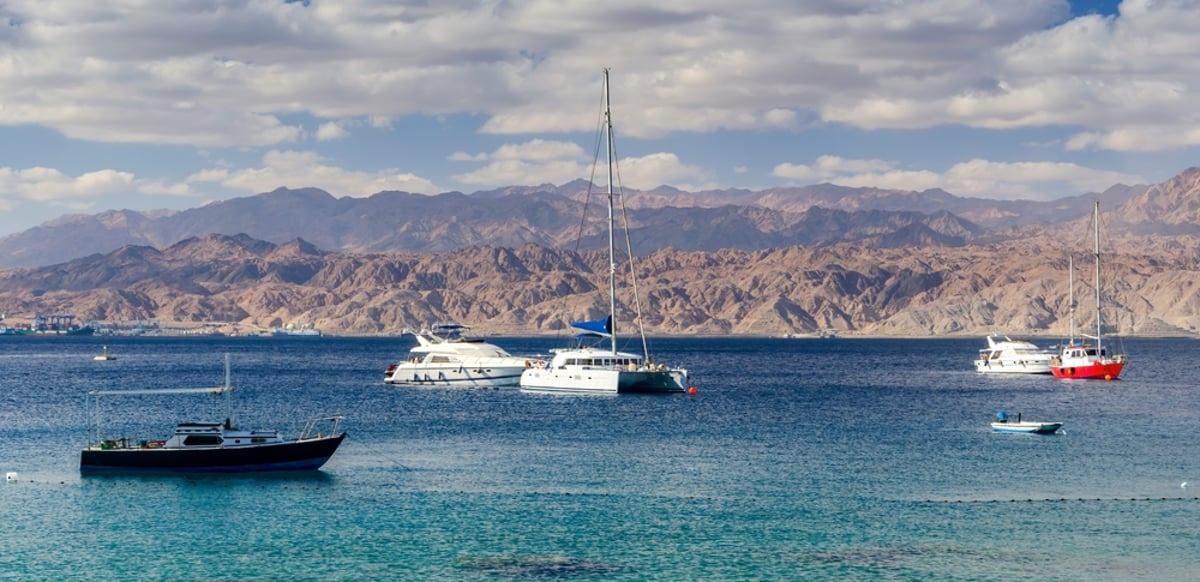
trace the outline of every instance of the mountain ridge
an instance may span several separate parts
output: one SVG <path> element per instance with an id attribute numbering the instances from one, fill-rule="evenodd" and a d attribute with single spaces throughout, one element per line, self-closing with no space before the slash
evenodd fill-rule
<path id="1" fill-rule="evenodd" d="M 82 320 L 211 322 L 260 328 L 296 323 L 314 325 L 331 334 L 394 334 L 407 327 L 440 320 L 460 321 L 491 332 L 512 335 L 565 333 L 568 321 L 597 317 L 605 311 L 608 262 L 599 226 L 580 222 L 583 183 L 567 187 L 514 188 L 473 198 L 460 193 L 441 200 L 404 193 L 379 193 L 366 204 L 314 189 L 273 191 L 270 196 L 223 202 L 203 212 L 164 214 L 147 223 L 132 215 L 104 214 L 112 224 L 138 226 L 143 239 L 153 239 L 167 228 L 191 225 L 194 230 L 224 212 L 248 216 L 258 207 L 282 208 L 302 198 L 324 209 L 328 221 L 352 224 L 364 211 L 387 222 L 412 209 L 433 212 L 449 201 L 462 209 L 444 222 L 408 218 L 383 239 L 439 240 L 443 250 L 346 252 L 300 236 L 274 242 L 246 233 L 204 233 L 165 245 L 132 244 L 45 266 L 0 269 L 0 304 L 10 316 L 69 311 Z M 633 245 L 647 329 L 656 334 L 716 335 L 727 334 L 778 335 L 834 330 L 842 334 L 915 336 L 1006 333 L 1066 335 L 1069 325 L 1067 262 L 1073 256 L 1077 266 L 1091 261 L 1091 199 L 1055 203 L 1063 218 L 975 223 L 950 210 L 843 209 L 811 206 L 799 212 L 748 205 L 647 206 L 632 215 L 632 237 L 668 243 Z M 1152 187 L 1110 187 L 1102 221 L 1105 302 L 1115 309 L 1108 321 L 1123 334 L 1195 335 L 1200 326 L 1200 170 L 1193 168 Z M 349 246 L 389 246 L 370 228 Z M 1089 286 L 1089 269 L 1076 269 L 1076 286 Z M 682 191 L 659 187 L 658 196 L 675 197 Z M 487 237 L 504 240 L 506 244 L 476 244 Z M 621 321 L 630 321 L 629 307 L 621 304 Z M 533 230 L 532 224 L 555 225 L 554 229 Z"/>
<path id="2" fill-rule="evenodd" d="M 0 267 L 50 265 L 80 257 L 80 249 L 104 253 L 123 246 L 144 244 L 164 248 L 184 239 L 214 233 L 233 235 L 242 233 L 277 244 L 301 237 L 326 250 L 341 252 L 438 252 L 478 245 L 517 246 L 532 243 L 544 246 L 600 245 L 602 226 L 594 223 L 582 234 L 579 229 L 585 207 L 595 208 L 600 193 L 586 181 L 578 180 L 563 185 L 516 186 L 471 194 L 449 192 L 432 196 L 385 190 L 365 198 L 337 197 L 319 188 L 279 189 L 255 195 L 212 202 L 201 207 L 178 211 L 111 210 L 92 215 L 66 215 L 28 230 L 0 237 Z M 714 251 L 724 247 L 726 239 L 736 241 L 736 249 L 885 240 L 892 244 L 963 244 L 974 241 L 1028 235 L 1023 229 L 1065 222 L 1088 212 L 1089 197 L 1073 197 L 1052 202 L 1006 201 L 958 197 L 940 190 L 913 192 L 820 184 L 796 188 L 687 192 L 665 186 L 649 191 L 626 191 L 628 213 L 635 228 L 643 229 L 635 240 L 641 255 L 662 247 Z M 1097 196 L 1109 207 L 1143 195 L 1149 186 L 1115 186 Z M 818 209 L 845 213 L 837 216 L 838 230 L 828 232 L 833 215 L 816 213 Z M 674 227 L 685 220 L 692 230 L 681 234 Z M 824 227 L 824 238 L 805 234 Z M 926 229 L 911 226 L 922 221 Z"/>

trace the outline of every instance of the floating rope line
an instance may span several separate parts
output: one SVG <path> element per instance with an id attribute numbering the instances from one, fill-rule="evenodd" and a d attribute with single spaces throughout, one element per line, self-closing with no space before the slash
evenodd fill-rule
<path id="1" fill-rule="evenodd" d="M 1062 497 L 1057 498 L 989 499 L 972 500 L 932 499 L 926 499 L 923 503 L 950 504 L 988 504 L 1011 503 L 1037 503 L 1060 502 L 1140 502 L 1163 501 L 1200 501 L 1200 497 L 1141 497 L 1121 498 L 1117 497 L 1101 498 L 1079 498 Z"/>

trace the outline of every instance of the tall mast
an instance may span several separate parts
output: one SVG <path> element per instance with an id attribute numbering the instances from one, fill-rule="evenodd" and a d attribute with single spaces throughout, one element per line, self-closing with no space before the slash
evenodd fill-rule
<path id="1" fill-rule="evenodd" d="M 1073 277 L 1073 256 L 1069 256 L 1069 311 L 1070 315 L 1069 324 L 1069 344 L 1073 344 L 1075 340 L 1075 332 L 1074 330 L 1076 303 L 1074 292 Z"/>
<path id="2" fill-rule="evenodd" d="M 1101 310 L 1100 269 L 1100 249 L 1099 226 L 1100 215 L 1099 206 L 1099 201 L 1097 200 L 1094 207 L 1094 248 L 1095 280 L 1096 318 L 1096 344 L 1097 354 L 1102 353 L 1101 339 L 1102 331 Z"/>
<path id="3" fill-rule="evenodd" d="M 609 68 L 604 68 L 604 121 L 605 125 L 608 173 L 608 184 L 607 188 L 608 200 L 608 231 L 609 263 L 610 275 L 609 279 L 610 295 L 610 309 L 609 313 L 611 349 L 613 354 L 617 354 L 616 324 L 615 320 L 616 304 L 616 271 L 614 235 L 615 227 L 614 205 L 613 138 L 613 126 L 611 116 L 609 90 Z"/>

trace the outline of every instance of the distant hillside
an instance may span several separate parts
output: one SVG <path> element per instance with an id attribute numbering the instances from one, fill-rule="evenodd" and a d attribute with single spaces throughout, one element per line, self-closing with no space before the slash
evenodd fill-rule
<path id="1" fill-rule="evenodd" d="M 691 205 L 677 205 L 686 195 L 668 187 L 654 190 L 655 204 L 629 209 L 647 329 L 660 334 L 783 334 L 832 329 L 844 334 L 921 335 L 1006 333 L 1066 335 L 1068 327 L 1068 259 L 1087 266 L 1092 260 L 1091 205 L 1102 201 L 1104 301 L 1114 309 L 1105 321 L 1123 334 L 1194 335 L 1200 330 L 1200 170 L 1191 169 L 1152 187 L 1116 187 L 1094 198 L 1057 201 L 1052 208 L 1032 203 L 993 204 L 992 212 L 1036 207 L 1047 222 L 994 218 L 985 224 L 966 219 L 965 202 L 936 193 L 887 195 L 850 189 L 841 202 L 784 209 L 781 191 L 731 193 L 738 203 L 715 204 L 702 192 Z M 393 334 L 408 326 L 440 320 L 458 320 L 484 332 L 508 334 L 561 333 L 570 320 L 597 316 L 602 311 L 607 265 L 600 222 L 580 222 L 587 185 L 575 183 L 566 188 L 515 188 L 470 196 L 454 193 L 431 197 L 386 191 L 365 199 L 336 198 L 320 190 L 281 190 L 180 212 L 149 215 L 122 211 L 60 220 L 5 240 L 44 253 L 71 245 L 96 252 L 47 266 L 0 269 L 0 305 L 9 318 L 67 311 L 84 320 L 213 322 L 259 328 L 293 323 L 312 324 L 331 334 Z M 244 233 L 183 235 L 222 225 L 284 237 L 296 229 L 312 234 L 279 241 Z M 876 208 L 902 200 L 961 205 L 962 214 L 943 209 Z M 1075 269 L 1076 289 L 1091 286 L 1091 268 Z M 104 251 L 101 246 L 119 241 L 121 232 L 140 241 Z M 829 202 L 841 188 L 823 186 L 816 189 Z M 1075 323 L 1087 327 L 1086 306 Z M 1091 293 L 1077 295 L 1084 306 Z"/>
<path id="2" fill-rule="evenodd" d="M 328 334 L 396 334 L 405 327 L 441 320 L 463 321 L 488 334 L 562 334 L 569 320 L 597 317 L 606 306 L 607 254 L 596 250 L 573 251 L 528 245 L 517 248 L 475 247 L 440 253 L 341 254 L 321 251 L 301 239 L 280 245 L 244 236 L 210 235 L 189 239 L 162 250 L 136 245 L 50 267 L 0 270 L 0 301 L 10 315 L 68 311 L 83 320 L 217 323 L 228 328 L 259 329 L 291 324 L 312 324 Z M 767 250 L 657 251 L 637 262 L 647 326 L 651 333 L 700 335 L 809 333 L 830 328 L 842 334 L 905 335 L 983 334 L 995 332 L 1066 335 L 1068 310 L 1067 256 L 1061 240 L 1042 237 L 993 245 L 876 249 L 846 244 L 817 247 L 786 247 Z M 1200 327 L 1200 238 L 1175 238 L 1167 245 L 1113 256 L 1106 268 L 1114 312 L 1109 322 L 1124 334 L 1195 334 Z M 1086 285 L 1087 271 L 1079 270 L 1076 283 Z M 1076 253 L 1082 262 L 1091 250 L 1084 248 Z M 620 306 L 626 322 L 629 318 L 627 301 Z"/>
<path id="3" fill-rule="evenodd" d="M 92 215 L 69 215 L 0 239 L 0 266 L 36 266 L 66 262 L 88 252 L 106 253 L 129 244 L 164 248 L 184 239 L 212 234 L 241 235 L 276 243 L 302 238 L 323 249 L 340 252 L 440 252 L 482 245 L 516 247 L 529 243 L 545 246 L 599 246 L 603 226 L 594 222 L 580 235 L 580 221 L 589 192 L 588 182 L 576 181 L 563 186 L 513 187 L 470 195 L 454 192 L 431 196 L 385 191 L 366 198 L 337 198 L 320 189 L 278 189 L 268 193 L 216 202 L 186 211 L 143 213 L 119 209 Z M 625 192 L 639 255 L 663 248 L 709 251 L 725 248 L 760 249 L 797 245 L 823 245 L 851 242 L 888 246 L 921 245 L 955 245 L 1027 235 L 1018 227 L 1053 224 L 1087 215 L 1093 196 L 1048 202 L 1008 201 L 960 198 L 941 191 L 910 192 L 824 185 L 759 191 L 729 190 L 689 193 L 663 186 L 648 192 Z M 1145 192 L 1146 187 L 1115 187 L 1102 195 L 1107 209 Z M 594 192 L 589 208 L 599 210 L 600 192 Z"/>

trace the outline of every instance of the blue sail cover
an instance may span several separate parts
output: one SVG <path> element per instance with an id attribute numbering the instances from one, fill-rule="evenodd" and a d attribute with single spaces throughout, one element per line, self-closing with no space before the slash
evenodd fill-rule
<path id="1" fill-rule="evenodd" d="M 612 318 L 610 316 L 601 320 L 572 322 L 569 324 L 573 327 L 584 331 L 585 333 L 580 335 L 593 335 L 603 337 L 610 337 L 612 334 Z"/>

